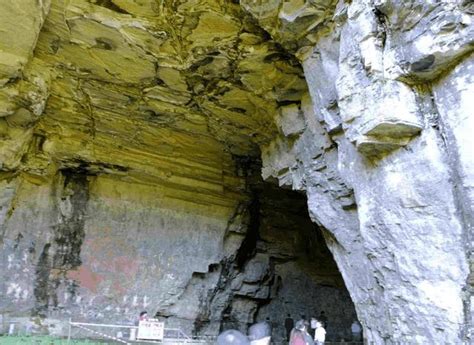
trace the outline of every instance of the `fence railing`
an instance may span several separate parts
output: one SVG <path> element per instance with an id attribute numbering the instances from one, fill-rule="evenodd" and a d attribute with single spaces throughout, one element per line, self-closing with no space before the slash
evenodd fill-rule
<path id="1" fill-rule="evenodd" d="M 106 324 L 89 323 L 79 322 L 73 322 L 70 318 L 69 322 L 68 333 L 68 344 L 70 343 L 72 334 L 72 328 L 76 327 L 90 333 L 103 338 L 116 341 L 120 343 L 129 344 L 129 341 L 123 340 L 123 333 L 121 338 L 119 333 L 114 336 L 94 329 L 95 328 L 118 329 L 129 329 L 129 339 L 131 334 L 136 333 L 137 326 L 126 325 Z"/>
<path id="2" fill-rule="evenodd" d="M 216 337 L 198 336 L 194 337 L 188 336 L 185 332 L 178 328 L 164 328 L 164 334 L 163 341 L 142 340 L 136 339 L 138 326 L 128 325 L 106 324 L 79 322 L 73 322 L 70 318 L 69 322 L 68 335 L 68 344 L 70 343 L 72 336 L 73 326 L 102 338 L 115 341 L 119 343 L 128 344 L 135 342 L 158 343 L 167 343 L 200 344 L 213 343 Z M 118 331 L 113 335 L 106 333 L 103 329 L 114 329 Z"/>

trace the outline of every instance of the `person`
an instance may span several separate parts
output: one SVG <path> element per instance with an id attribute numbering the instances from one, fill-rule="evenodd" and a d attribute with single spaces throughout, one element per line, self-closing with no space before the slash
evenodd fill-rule
<path id="1" fill-rule="evenodd" d="M 352 340 L 353 341 L 361 341 L 362 339 L 361 335 L 362 331 L 362 330 L 361 326 L 357 320 L 354 320 L 354 321 L 351 326 Z"/>
<path id="2" fill-rule="evenodd" d="M 135 326 L 139 326 L 141 321 L 143 321 L 148 320 L 148 316 L 147 311 L 141 311 L 138 318 L 135 322 Z M 130 332 L 130 340 L 135 340 L 137 336 L 137 330 L 139 329 L 133 328 L 132 328 Z"/>
<path id="3" fill-rule="evenodd" d="M 289 343 L 289 345 L 306 345 L 306 343 L 304 335 L 302 331 L 296 328 L 294 328 L 291 332 Z"/>
<path id="4" fill-rule="evenodd" d="M 273 329 L 273 325 L 272 322 L 269 317 L 266 317 L 265 321 L 264 322 L 268 325 L 269 331 L 269 335 L 272 336 Z"/>
<path id="5" fill-rule="evenodd" d="M 327 329 L 328 324 L 328 320 L 325 314 L 325 311 L 321 311 L 319 317 L 318 316 L 318 321 L 321 323 L 323 328 Z"/>
<path id="6" fill-rule="evenodd" d="M 147 311 L 142 311 L 139 315 L 139 322 L 142 321 L 148 320 L 148 315 Z"/>
<path id="7" fill-rule="evenodd" d="M 310 326 L 310 322 L 308 320 L 304 319 L 303 322 L 304 322 L 304 326 L 305 338 L 309 338 L 312 344 L 314 337 L 309 334 Z"/>
<path id="8" fill-rule="evenodd" d="M 320 322 L 317 322 L 315 331 L 315 335 L 314 339 L 315 341 L 315 345 L 323 345 L 325 341 L 326 333 L 326 331 Z"/>
<path id="9" fill-rule="evenodd" d="M 306 330 L 307 329 L 306 324 L 304 320 L 299 320 L 291 332 L 290 336 L 289 345 L 314 345 L 314 343 L 311 337 Z"/>
<path id="10" fill-rule="evenodd" d="M 290 314 L 287 314 L 287 317 L 284 322 L 285 330 L 286 330 L 287 340 L 288 342 L 290 339 L 290 334 L 294 326 L 294 321 Z"/>
<path id="11" fill-rule="evenodd" d="M 316 318 L 312 317 L 311 316 L 310 325 L 310 332 L 309 332 L 312 337 L 314 338 L 315 334 L 316 325 L 318 321 L 317 320 Z"/>

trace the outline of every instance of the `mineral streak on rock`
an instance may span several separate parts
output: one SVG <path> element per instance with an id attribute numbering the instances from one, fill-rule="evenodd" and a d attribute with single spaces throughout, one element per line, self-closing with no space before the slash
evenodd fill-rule
<path id="1" fill-rule="evenodd" d="M 0 0 L 0 315 L 26 326 L 31 315 L 38 317 L 34 330 L 64 333 L 63 322 L 70 317 L 91 321 L 132 322 L 144 308 L 189 333 L 216 335 L 226 328 L 245 332 L 251 323 L 271 317 L 277 339 L 284 337 L 283 322 L 287 313 L 310 316 L 324 308 L 330 319 L 329 337 L 347 337 L 355 312 L 363 327 L 366 340 L 375 344 L 470 344 L 473 336 L 474 281 L 473 236 L 474 175 L 473 134 L 473 25 L 474 5 L 472 1 L 326 0 L 255 1 L 179 0 Z"/>

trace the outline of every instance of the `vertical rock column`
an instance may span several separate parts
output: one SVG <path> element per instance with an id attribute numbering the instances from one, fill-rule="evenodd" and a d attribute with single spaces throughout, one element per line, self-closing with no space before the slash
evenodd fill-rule
<path id="1" fill-rule="evenodd" d="M 474 119 L 472 115 L 474 103 L 472 96 L 474 89 L 474 59 L 470 58 L 456 66 L 450 73 L 439 81 L 433 88 L 434 100 L 439 116 L 439 124 L 447 149 L 456 198 L 458 215 L 465 230 L 464 240 L 466 253 L 469 260 L 470 273 L 465 288 L 465 319 L 466 323 L 464 336 L 468 339 L 474 338 L 473 324 L 474 312 L 474 242 L 473 234 L 474 198 L 474 157 L 472 150 L 474 143 L 472 134 L 474 130 Z"/>
<path id="2" fill-rule="evenodd" d="M 468 342 L 471 317 L 469 267 L 467 258 L 473 250 L 469 235 L 472 230 L 472 141 L 469 136 L 472 121 L 468 114 L 473 105 L 466 95 L 472 91 L 472 62 L 468 59 L 469 45 L 466 37 L 472 28 L 470 11 L 462 4 L 408 4 L 398 1 L 354 1 L 350 4 L 340 3 L 333 32 L 319 40 L 314 49 L 303 61 L 316 116 L 323 126 L 328 142 L 327 149 L 311 158 L 312 164 L 306 162 L 304 183 L 308 196 L 308 203 L 313 219 L 329 230 L 326 239 L 354 301 L 368 341 L 377 344 L 459 344 Z M 354 191 L 357 208 L 348 208 L 336 198 L 337 180 Z M 446 69 L 457 65 L 453 71 L 446 73 Z"/>

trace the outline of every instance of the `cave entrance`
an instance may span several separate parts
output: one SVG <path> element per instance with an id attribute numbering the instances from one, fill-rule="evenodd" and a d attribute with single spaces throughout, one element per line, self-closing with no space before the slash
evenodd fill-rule
<path id="1" fill-rule="evenodd" d="M 285 320 L 289 315 L 295 322 L 303 317 L 308 320 L 312 317 L 318 318 L 323 311 L 327 318 L 327 340 L 334 341 L 349 340 L 351 336 L 351 324 L 356 318 L 356 311 L 337 266 L 325 242 L 323 235 L 324 230 L 310 220 L 305 194 L 281 188 L 272 183 L 261 181 L 252 188 L 252 202 L 250 206 L 250 222 L 247 234 L 237 258 L 237 262 L 241 261 L 241 282 L 223 319 L 222 329 L 237 328 L 245 332 L 247 327 L 245 323 L 246 317 L 249 323 L 267 320 L 271 322 L 273 338 L 277 343 L 286 339 Z"/>

